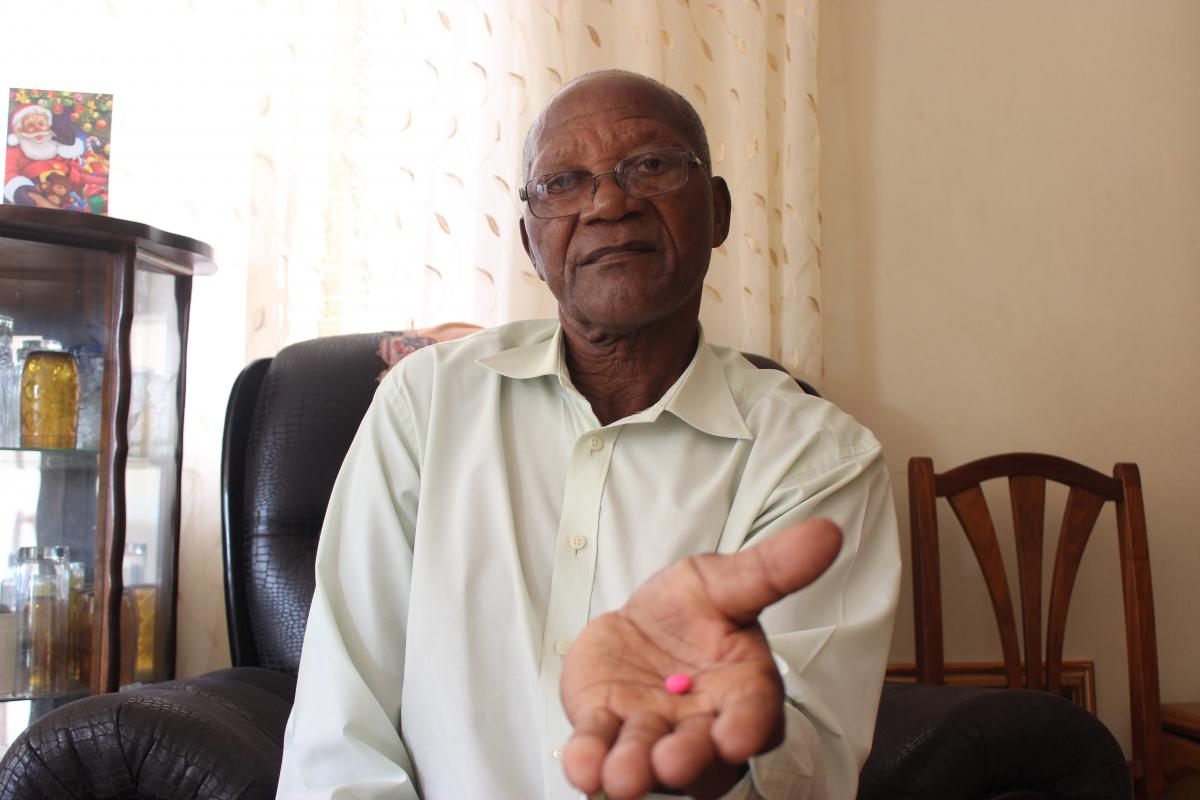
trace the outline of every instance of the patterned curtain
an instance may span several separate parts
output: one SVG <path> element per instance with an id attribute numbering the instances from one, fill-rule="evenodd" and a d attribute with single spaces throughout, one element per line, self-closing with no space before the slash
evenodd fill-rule
<path id="1" fill-rule="evenodd" d="M 554 301 L 528 265 L 517 231 L 521 144 L 528 126 L 547 98 L 564 82 L 590 70 L 620 67 L 658 78 L 690 99 L 707 125 L 717 173 L 728 179 L 734 202 L 732 234 L 713 259 L 701 314 L 710 340 L 773 356 L 801 377 L 821 377 L 816 66 L 817 0 L 258 0 L 130 0 L 126 2 L 43 1 L 6 8 L 5 73 L 9 86 L 110 92 L 114 94 L 111 212 L 214 244 L 220 272 L 195 280 L 188 362 L 179 590 L 178 674 L 195 674 L 227 664 L 221 567 L 218 468 L 225 400 L 236 373 L 248 358 L 271 355 L 290 341 L 343 332 L 425 327 L 451 320 L 486 325 L 555 314 Z M 85 33 L 95 53 L 55 58 L 40 35 L 50 24 Z"/>
<path id="2" fill-rule="evenodd" d="M 733 232 L 713 260 L 701 315 L 712 340 L 774 356 L 800 375 L 820 377 L 815 2 L 644 0 L 377 2 L 344 2 L 327 18 L 293 26 L 291 7 L 274 9 L 283 35 L 269 45 L 297 65 L 263 89 L 253 185 L 257 215 L 270 215 L 268 224 L 251 226 L 255 252 L 249 284 L 250 353 L 268 355 L 287 341 L 325 334 L 462 320 L 485 325 L 556 313 L 553 299 L 530 267 L 518 234 L 521 141 L 536 112 L 562 83 L 591 70 L 617 66 L 650 75 L 680 91 L 697 107 L 708 127 L 716 169 L 730 184 L 734 200 Z M 278 144 L 302 131 L 307 142 L 282 151 Z"/>

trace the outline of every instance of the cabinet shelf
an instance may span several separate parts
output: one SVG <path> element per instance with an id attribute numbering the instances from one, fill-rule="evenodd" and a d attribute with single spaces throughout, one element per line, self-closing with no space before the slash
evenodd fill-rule
<path id="1" fill-rule="evenodd" d="M 53 701 L 56 706 L 77 699 L 89 696 L 90 692 L 87 688 L 80 685 L 76 686 L 64 692 L 52 694 L 14 694 L 0 695 L 0 703 L 27 701 Z"/>
<path id="2" fill-rule="evenodd" d="M 52 469 L 56 467 L 73 467 L 95 463 L 99 456 L 100 451 L 95 449 L 75 448 L 24 448 L 0 447 L 0 470 L 8 464 L 23 469 L 35 468 Z M 139 468 L 158 467 L 173 463 L 173 453 L 160 457 L 153 458 L 145 455 L 132 453 L 126 458 L 127 468 Z"/>
<path id="3" fill-rule="evenodd" d="M 77 455 L 82 458 L 87 457 L 95 458 L 99 455 L 99 450 L 82 448 L 34 448 L 12 447 L 0 447 L 0 454 L 6 453 L 26 453 L 49 454 Z"/>

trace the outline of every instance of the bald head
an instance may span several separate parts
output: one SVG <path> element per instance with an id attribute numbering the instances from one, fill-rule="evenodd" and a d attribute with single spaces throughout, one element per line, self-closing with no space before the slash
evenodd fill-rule
<path id="1" fill-rule="evenodd" d="M 532 124 L 525 139 L 523 151 L 523 178 L 528 180 L 543 132 L 559 101 L 581 91 L 598 91 L 618 93 L 657 95 L 674 119 L 677 129 L 706 167 L 711 170 L 711 157 L 704 125 L 694 107 L 679 93 L 654 79 L 624 70 L 605 70 L 585 74 L 567 83 L 552 95 L 541 112 Z"/>

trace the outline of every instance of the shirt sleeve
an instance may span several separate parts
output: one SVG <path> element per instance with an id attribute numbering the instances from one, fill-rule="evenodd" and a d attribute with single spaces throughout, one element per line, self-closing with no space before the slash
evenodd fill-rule
<path id="1" fill-rule="evenodd" d="M 878 445 L 872 442 L 820 467 L 793 467 L 771 494 L 763 522 L 746 538 L 745 547 L 808 518 L 829 517 L 843 529 L 843 546 L 836 560 L 816 582 L 765 610 L 760 618 L 784 681 L 786 733 L 781 746 L 751 760 L 751 774 L 727 795 L 728 800 L 838 800 L 855 797 L 859 773 L 870 749 L 899 591 L 901 566 L 896 522 L 889 477 Z"/>
<path id="2" fill-rule="evenodd" d="M 409 603 L 414 531 L 420 485 L 420 441 L 406 399 L 408 391 L 397 373 L 383 381 L 350 447 L 332 491 L 316 556 L 315 590 L 309 614 L 301 658 L 295 701 L 285 732 L 283 758 L 277 797 L 292 799 L 382 798 L 412 800 L 419 797 L 411 761 L 400 735 L 401 691 L 405 657 L 405 631 Z"/>

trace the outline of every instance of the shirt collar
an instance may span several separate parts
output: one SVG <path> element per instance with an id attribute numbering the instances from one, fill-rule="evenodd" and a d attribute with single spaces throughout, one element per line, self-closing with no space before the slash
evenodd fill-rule
<path id="1" fill-rule="evenodd" d="M 688 368 L 680 379 L 678 391 L 666 394 L 668 401 L 665 409 L 693 427 L 710 434 L 726 438 L 747 439 L 753 438 L 738 407 L 720 359 L 706 341 L 702 326 L 696 352 Z"/>
<path id="2" fill-rule="evenodd" d="M 506 377 L 520 380 L 545 376 L 558 375 L 561 379 L 566 373 L 565 363 L 562 363 L 562 325 L 556 324 L 551 328 L 547 328 L 547 335 L 540 336 L 530 343 L 515 345 L 505 350 L 477 359 L 478 363 Z"/>
<path id="3" fill-rule="evenodd" d="M 651 422 L 666 410 L 698 430 L 720 437 L 742 439 L 753 438 L 736 403 L 719 357 L 707 343 L 701 326 L 696 351 L 690 364 L 681 376 L 654 405 L 626 419 L 621 422 Z M 561 384 L 571 391 L 575 391 L 565 364 L 562 327 L 556 324 L 548 335 L 526 344 L 518 345 L 479 359 L 478 363 L 509 378 L 520 380 L 555 375 Z"/>

